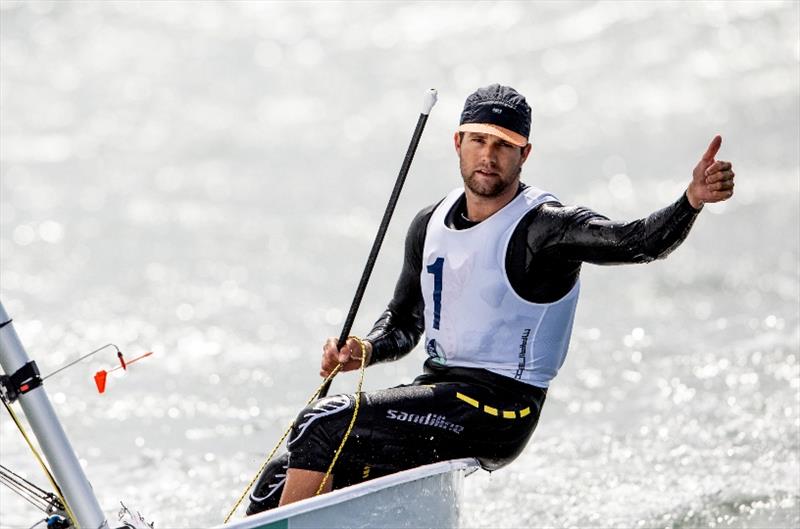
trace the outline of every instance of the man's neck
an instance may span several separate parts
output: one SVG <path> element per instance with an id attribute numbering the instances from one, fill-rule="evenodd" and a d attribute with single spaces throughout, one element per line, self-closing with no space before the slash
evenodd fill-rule
<path id="1" fill-rule="evenodd" d="M 466 208 L 467 216 L 470 221 L 480 222 L 486 219 L 504 207 L 515 198 L 522 188 L 522 184 L 518 180 L 516 185 L 511 185 L 500 195 L 493 197 L 485 197 L 475 194 L 465 187 Z"/>

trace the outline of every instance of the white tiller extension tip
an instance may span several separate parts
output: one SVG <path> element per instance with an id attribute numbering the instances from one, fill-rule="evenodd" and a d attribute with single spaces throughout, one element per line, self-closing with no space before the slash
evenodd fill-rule
<path id="1" fill-rule="evenodd" d="M 437 101 L 437 90 L 432 88 L 428 90 L 425 96 L 424 104 L 423 105 L 423 109 L 421 113 L 425 115 L 429 115 L 431 110 Z"/>

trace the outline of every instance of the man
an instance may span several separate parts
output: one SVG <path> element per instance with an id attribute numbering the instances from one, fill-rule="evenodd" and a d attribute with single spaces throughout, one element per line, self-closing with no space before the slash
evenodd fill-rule
<path id="1" fill-rule="evenodd" d="M 521 169 L 530 153 L 531 110 L 524 97 L 512 88 L 495 84 L 476 91 L 467 98 L 454 141 L 464 185 L 418 213 L 411 224 L 406 240 L 404 264 L 390 305 L 363 342 L 368 365 L 398 359 L 413 349 L 424 330 L 427 355 L 423 373 L 412 384 L 362 394 L 357 422 L 323 491 L 420 465 L 448 459 L 475 456 L 486 470 L 501 468 L 520 454 L 536 426 L 549 385 L 565 360 L 579 292 L 580 263 L 603 264 L 642 263 L 665 257 L 684 240 L 704 203 L 726 200 L 734 194 L 732 163 L 714 160 L 722 139 L 716 136 L 695 168 L 686 191 L 674 204 L 634 222 L 614 222 L 586 208 L 563 206 L 555 196 L 520 182 Z M 315 495 L 353 414 L 355 395 L 340 395 L 318 400 L 299 414 L 288 443 L 289 455 L 274 461 L 261 477 L 251 497 L 250 514 L 280 504 L 285 504 Z M 361 366 L 361 345 L 353 338 L 338 350 L 336 338 L 330 338 L 324 346 L 320 373 L 326 377 L 340 362 L 346 372 Z"/>

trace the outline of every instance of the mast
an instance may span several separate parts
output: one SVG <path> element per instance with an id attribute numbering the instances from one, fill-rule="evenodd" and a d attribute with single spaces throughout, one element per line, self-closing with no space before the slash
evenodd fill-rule
<path id="1" fill-rule="evenodd" d="M 38 375 L 38 370 L 28 356 L 0 300 L 0 365 L 6 375 L 12 376 L 19 372 L 26 377 L 25 383 L 32 389 L 20 391 L 19 401 L 55 478 L 81 529 L 108 529 L 108 524 L 84 472 L 49 399 Z"/>

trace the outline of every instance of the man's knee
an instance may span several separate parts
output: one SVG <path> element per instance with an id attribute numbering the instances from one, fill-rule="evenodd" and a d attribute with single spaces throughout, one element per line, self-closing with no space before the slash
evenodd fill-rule
<path id="1" fill-rule="evenodd" d="M 287 445 L 292 456 L 292 466 L 302 458 L 301 454 L 316 450 L 329 451 L 331 443 L 340 441 L 351 415 L 354 402 L 350 395 L 337 395 L 321 399 L 309 405 L 299 413 L 293 426 Z"/>
<path id="2" fill-rule="evenodd" d="M 277 507 L 286 479 L 286 474 L 289 467 L 320 471 L 325 471 L 329 465 L 334 451 L 340 442 L 352 414 L 354 399 L 348 395 L 337 395 L 322 399 L 310 404 L 299 413 L 291 431 L 288 443 L 289 453 L 280 456 L 271 461 L 258 480 L 250 497 L 251 503 L 247 510 L 248 515 Z"/>

